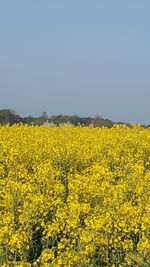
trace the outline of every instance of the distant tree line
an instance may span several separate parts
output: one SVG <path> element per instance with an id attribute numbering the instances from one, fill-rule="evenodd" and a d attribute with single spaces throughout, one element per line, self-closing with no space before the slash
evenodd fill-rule
<path id="1" fill-rule="evenodd" d="M 21 117 L 14 112 L 14 111 L 7 109 L 3 109 L 1 110 L 0 111 L 0 124 L 4 124 L 9 123 L 11 125 L 15 123 L 20 123 L 21 121 Z"/>
<path id="2" fill-rule="evenodd" d="M 48 117 L 47 113 L 45 112 L 42 113 L 41 116 L 37 117 L 28 116 L 26 117 L 22 117 L 17 114 L 12 110 L 8 109 L 1 109 L 0 112 L 0 125 L 7 124 L 13 125 L 15 123 L 22 123 L 30 125 L 52 125 L 57 126 L 60 124 L 71 124 L 76 126 L 79 125 L 89 126 L 89 125 L 93 124 L 94 127 L 100 127 L 104 126 L 110 128 L 117 123 L 107 119 L 105 119 L 100 116 L 90 117 L 81 117 L 77 115 L 55 115 Z M 125 124 L 125 123 L 119 122 L 116 124 Z M 150 125 L 142 125 L 145 127 L 149 127 Z M 126 125 L 131 126 L 127 122 Z"/>

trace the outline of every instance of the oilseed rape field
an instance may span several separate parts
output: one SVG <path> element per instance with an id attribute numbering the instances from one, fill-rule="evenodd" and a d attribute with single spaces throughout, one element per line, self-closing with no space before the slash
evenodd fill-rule
<path id="1" fill-rule="evenodd" d="M 31 126 L 20 124 L 0 126 L 0 267 L 36 267 L 40 266 L 47 267 L 66 267 L 119 266 L 150 266 L 150 128 L 145 129 L 138 125 L 133 125 L 129 128 L 124 125 L 114 125 L 111 129 L 78 126 L 61 126 L 52 128 L 43 126 Z"/>

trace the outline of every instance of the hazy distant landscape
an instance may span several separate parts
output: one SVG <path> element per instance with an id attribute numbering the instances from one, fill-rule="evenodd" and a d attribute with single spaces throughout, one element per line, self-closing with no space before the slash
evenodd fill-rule
<path id="1" fill-rule="evenodd" d="M 110 128 L 115 124 L 124 124 L 130 127 L 130 123 L 120 122 L 114 122 L 108 119 L 105 119 L 100 116 L 90 117 L 81 117 L 77 115 L 61 115 L 48 116 L 46 112 L 44 112 L 38 117 L 29 116 L 25 117 L 22 117 L 17 114 L 13 111 L 8 109 L 4 109 L 0 110 L 0 123 L 1 125 L 9 123 L 11 126 L 15 123 L 22 123 L 30 125 L 38 125 L 53 126 L 57 126 L 60 124 L 71 124 L 76 126 L 79 125 L 89 126 L 89 125 L 93 124 L 94 127 L 102 127 L 102 126 Z M 143 127 L 149 127 L 150 125 L 146 124 L 142 124 Z"/>

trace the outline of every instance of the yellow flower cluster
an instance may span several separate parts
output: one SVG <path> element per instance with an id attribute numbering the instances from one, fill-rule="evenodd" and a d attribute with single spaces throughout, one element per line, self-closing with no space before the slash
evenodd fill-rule
<path id="1" fill-rule="evenodd" d="M 102 266 L 150 266 L 150 128 L 145 129 L 138 125 L 133 125 L 129 128 L 124 125 L 116 125 L 110 129 L 104 128 L 64 126 L 54 127 L 19 125 L 10 125 L 0 126 L 0 266 L 6 267 L 57 266 L 75 267 Z"/>

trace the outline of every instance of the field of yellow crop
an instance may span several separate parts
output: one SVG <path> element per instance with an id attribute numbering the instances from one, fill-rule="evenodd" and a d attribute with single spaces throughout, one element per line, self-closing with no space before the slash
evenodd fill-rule
<path id="1" fill-rule="evenodd" d="M 115 126 L 110 129 L 104 128 L 61 126 L 54 128 L 39 126 L 16 125 L 10 126 L 0 126 L 0 267 L 27 267 L 34 266 L 53 267 L 58 266 L 62 267 L 117 266 L 150 266 L 150 128 L 145 129 L 138 125 L 129 128 L 125 126 Z"/>

